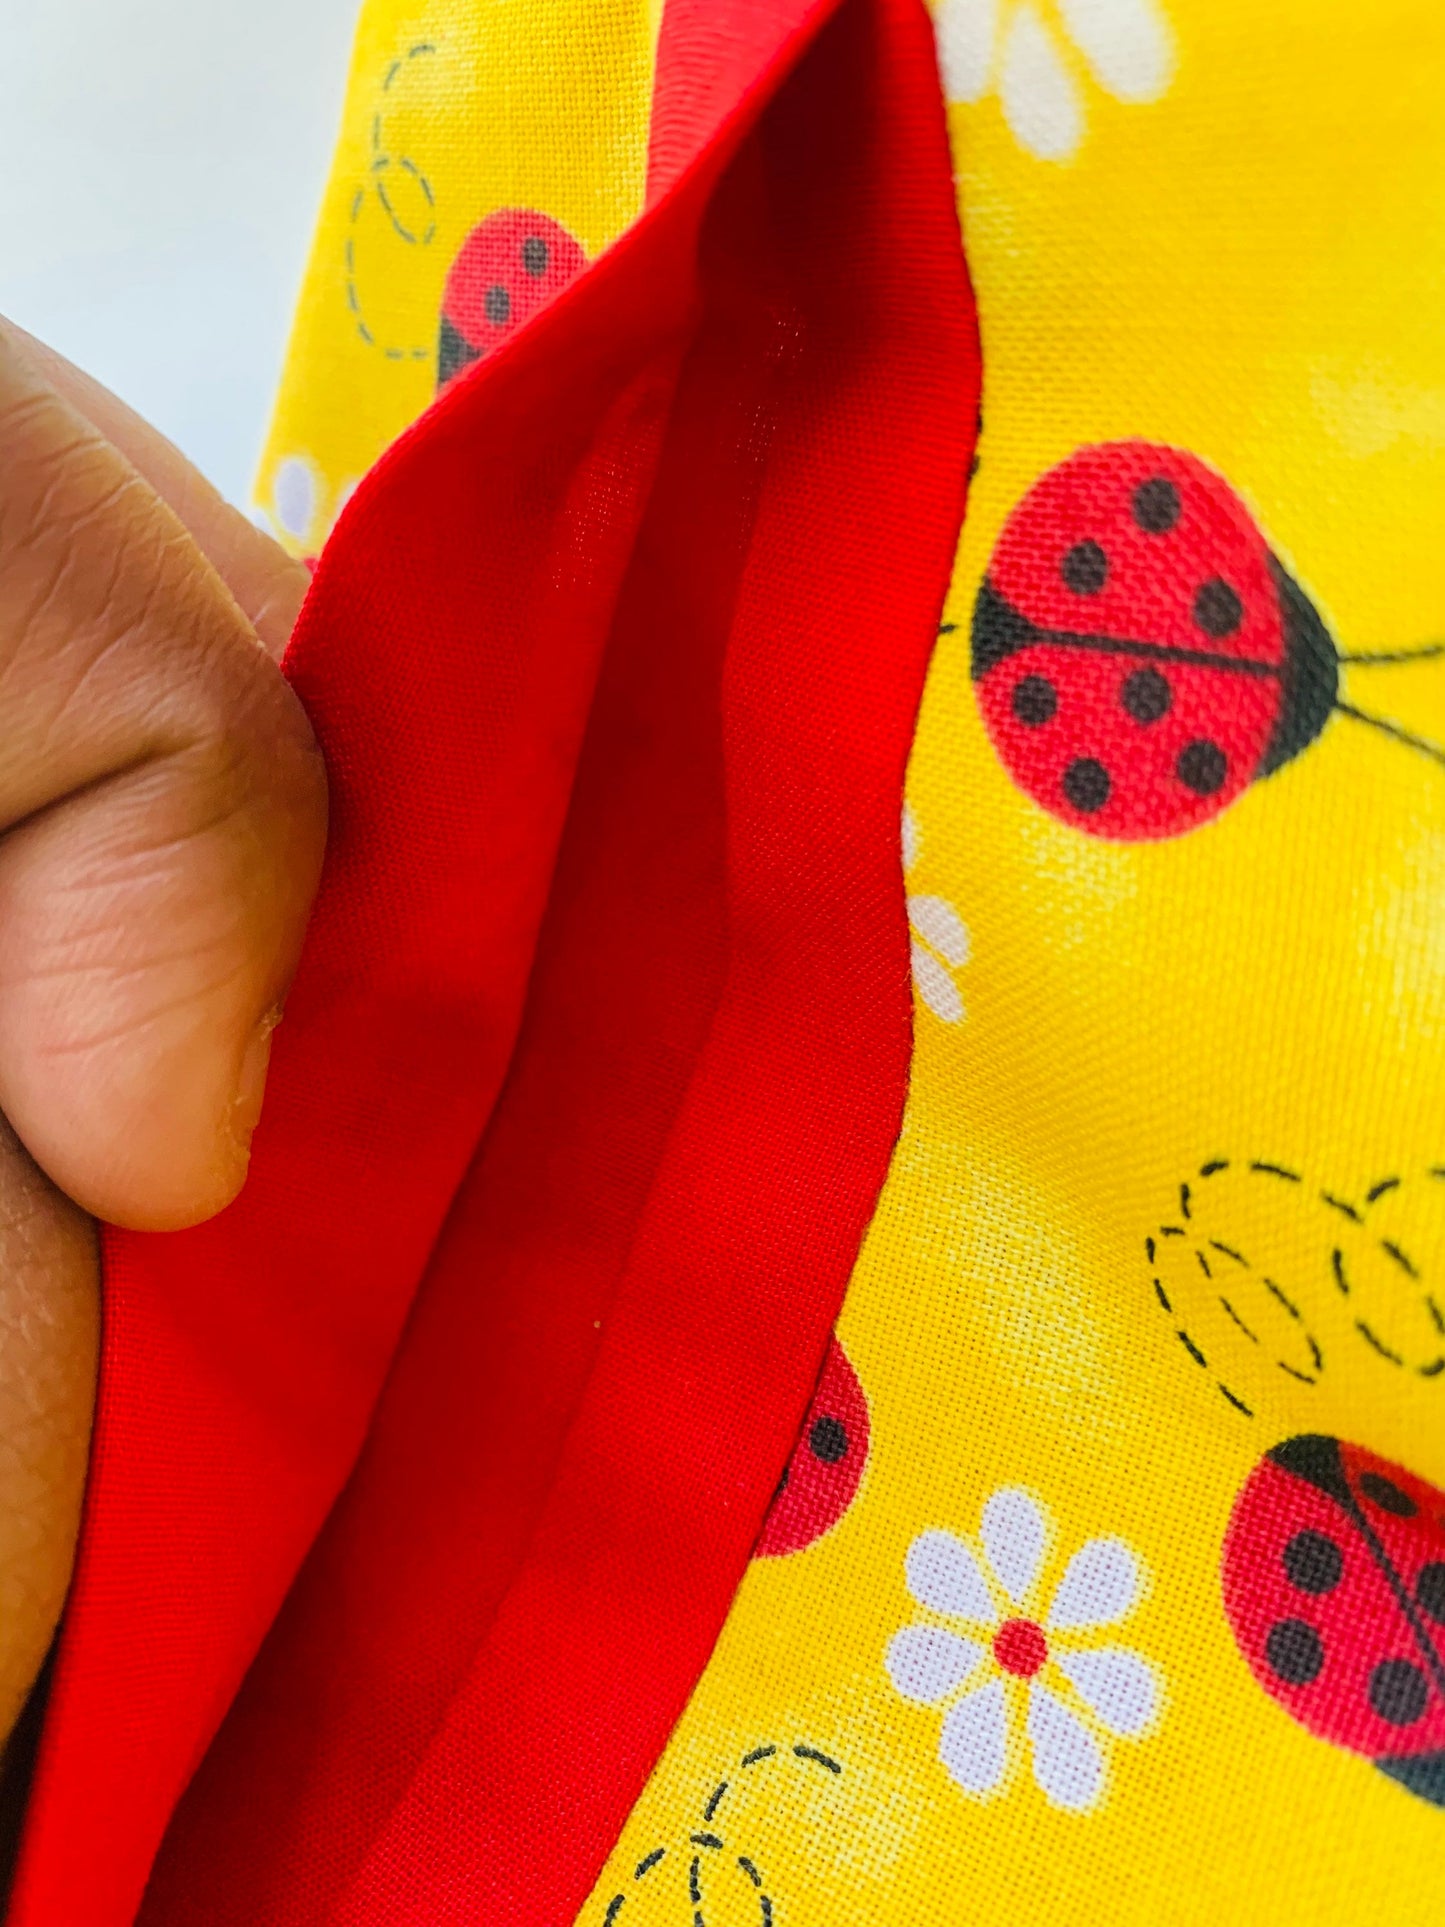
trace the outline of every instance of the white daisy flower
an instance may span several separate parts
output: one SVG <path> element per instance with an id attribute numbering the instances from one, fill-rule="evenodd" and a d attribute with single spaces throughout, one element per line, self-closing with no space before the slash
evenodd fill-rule
<path id="1" fill-rule="evenodd" d="M 1034 1780 L 1052 1805 L 1079 1813 L 1095 1806 L 1104 1792 L 1108 1738 L 1138 1739 L 1155 1721 L 1161 1697 L 1155 1670 L 1138 1652 L 1097 1636 L 1127 1616 L 1142 1595 L 1145 1573 L 1135 1553 L 1118 1537 L 1092 1537 L 1071 1556 L 1047 1604 L 1034 1599 L 1045 1571 L 1051 1533 L 1048 1515 L 1029 1491 L 1015 1487 L 996 1490 L 982 1510 L 982 1560 L 967 1541 L 946 1530 L 925 1530 L 909 1548 L 905 1568 L 909 1593 L 939 1619 L 905 1626 L 890 1640 L 884 1663 L 896 1691 L 909 1702 L 945 1709 L 937 1747 L 941 1762 L 962 1791 L 981 1798 L 1000 1790 L 1008 1776 L 1016 1728 L 1027 1736 Z"/>
<path id="2" fill-rule="evenodd" d="M 943 1023 L 961 1023 L 966 1011 L 952 973 L 966 965 L 970 954 L 970 936 L 955 907 L 941 896 L 909 893 L 906 900 L 910 927 L 913 980 L 920 999 Z M 912 809 L 904 804 L 902 830 L 905 881 L 916 865 L 921 851 L 921 833 Z"/>
<path id="3" fill-rule="evenodd" d="M 1076 75 L 1080 59 L 1100 88 L 1123 103 L 1146 103 L 1158 99 L 1169 85 L 1176 61 L 1172 33 L 1155 0 L 941 0 L 933 17 L 944 89 L 949 102 L 974 103 L 996 90 L 1008 125 L 1021 146 L 1038 158 L 1065 162 L 1077 151 L 1085 131 L 1085 99 Z"/>

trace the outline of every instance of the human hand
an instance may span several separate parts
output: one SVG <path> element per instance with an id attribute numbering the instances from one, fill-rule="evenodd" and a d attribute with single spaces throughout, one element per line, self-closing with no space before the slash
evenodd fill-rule
<path id="1" fill-rule="evenodd" d="M 325 843 L 325 771 L 304 713 L 276 666 L 308 583 L 307 573 L 212 490 L 179 453 L 109 394 L 18 330 L 0 322 L 0 1740 L 10 1731 L 54 1632 L 71 1566 L 85 1471 L 98 1339 L 98 1259 L 93 1217 L 148 1231 L 193 1225 L 227 1205 L 242 1185 L 262 1093 L 271 1032 L 298 956 Z"/>

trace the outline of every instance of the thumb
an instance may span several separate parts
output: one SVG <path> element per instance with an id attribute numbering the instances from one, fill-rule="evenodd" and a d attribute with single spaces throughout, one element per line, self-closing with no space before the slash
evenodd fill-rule
<path id="1" fill-rule="evenodd" d="M 120 1224 L 159 1230 L 202 1220 L 228 1202 L 242 1183 L 263 1086 L 271 1030 L 296 962 L 325 844 L 325 775 L 304 713 L 230 592 L 170 508 L 103 435 L 54 391 L 35 362 L 0 334 L 0 1108 L 41 1168 L 86 1210 Z"/>

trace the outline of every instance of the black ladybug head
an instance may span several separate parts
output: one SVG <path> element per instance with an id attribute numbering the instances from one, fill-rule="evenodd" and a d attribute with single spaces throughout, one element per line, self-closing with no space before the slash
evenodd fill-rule
<path id="1" fill-rule="evenodd" d="M 1262 777 L 1280 768 L 1317 738 L 1336 706 L 1338 691 L 1338 658 L 1332 639 L 1309 598 L 1272 552 L 1268 560 L 1276 584 L 1284 630 L 1285 649 L 1282 676 L 1282 701 L 1278 722 L 1257 773 Z"/>

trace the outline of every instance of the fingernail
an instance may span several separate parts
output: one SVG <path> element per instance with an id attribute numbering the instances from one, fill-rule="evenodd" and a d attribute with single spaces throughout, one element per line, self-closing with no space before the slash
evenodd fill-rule
<path id="1" fill-rule="evenodd" d="M 241 1062 L 231 1114 L 231 1127 L 236 1140 L 244 1149 L 248 1149 L 260 1115 L 265 1088 L 273 1033 L 280 1020 L 280 1010 L 273 1010 L 262 1021 L 249 1040 Z"/>

